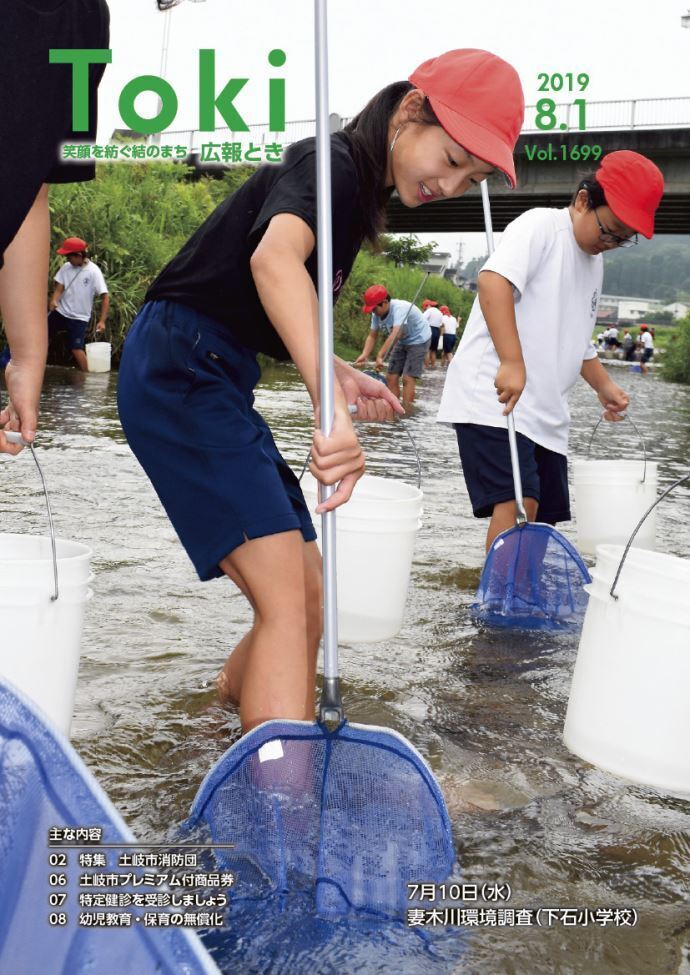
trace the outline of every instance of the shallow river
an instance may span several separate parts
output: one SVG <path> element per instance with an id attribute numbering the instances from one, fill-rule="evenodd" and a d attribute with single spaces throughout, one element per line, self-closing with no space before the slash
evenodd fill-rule
<path id="1" fill-rule="evenodd" d="M 308 951 L 293 952 L 288 919 L 243 918 L 244 934 L 208 942 L 223 971 L 260 973 L 468 973 L 482 975 L 574 973 L 585 975 L 690 975 L 690 803 L 630 785 L 573 757 L 562 744 L 561 733 L 577 645 L 576 634 L 533 635 L 480 631 L 468 614 L 483 557 L 484 522 L 474 520 L 459 469 L 454 433 L 434 422 L 443 379 L 439 370 L 425 377 L 415 413 L 407 421 L 422 455 L 425 514 L 416 549 L 405 624 L 399 636 L 383 644 L 342 648 L 341 661 L 348 716 L 354 721 L 394 727 L 427 757 L 447 796 L 464 884 L 510 883 L 510 907 L 635 908 L 640 917 L 636 927 L 481 927 L 446 932 L 435 950 L 403 928 L 344 934 L 336 925 L 315 925 Z M 51 369 L 46 380 L 40 448 L 60 536 L 92 545 L 95 596 L 88 606 L 72 740 L 139 838 L 158 841 L 185 817 L 201 778 L 238 733 L 237 715 L 216 705 L 213 682 L 226 654 L 244 632 L 250 617 L 244 598 L 225 580 L 199 584 L 148 482 L 127 447 L 115 413 L 115 376 Z M 633 419 L 641 426 L 664 486 L 687 470 L 690 453 L 690 389 L 617 370 L 615 376 L 633 395 Z M 310 416 L 306 397 L 294 371 L 284 367 L 266 374 L 256 399 L 288 461 L 299 470 L 309 443 Z M 29 456 L 1 463 L 3 530 L 44 533 L 43 513 Z M 363 437 L 370 472 L 414 480 L 414 465 L 408 439 L 393 427 L 375 427 Z M 660 507 L 658 548 L 690 558 L 690 492 L 683 486 Z M 573 396 L 572 454 L 582 456 L 598 412 L 594 396 L 583 382 Z M 636 436 L 627 423 L 601 431 L 599 456 L 636 456 Z M 616 505 L 615 497 L 601 497 L 602 505 Z"/>

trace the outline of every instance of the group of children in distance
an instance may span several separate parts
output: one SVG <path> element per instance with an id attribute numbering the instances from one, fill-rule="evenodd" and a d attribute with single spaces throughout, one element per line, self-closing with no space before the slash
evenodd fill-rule
<path id="1" fill-rule="evenodd" d="M 403 400 L 411 402 L 431 337 L 431 326 L 418 309 L 389 295 L 381 284 L 367 289 L 363 310 L 375 313 L 359 364 L 369 356 L 381 328 L 388 332 L 376 362 L 393 346 L 387 385 L 335 358 L 335 407 L 332 435 L 319 433 L 318 334 L 315 143 L 311 138 L 290 147 L 283 165 L 263 167 L 216 209 L 154 281 L 125 342 L 118 393 L 122 426 L 202 580 L 226 574 L 248 598 L 254 612 L 253 625 L 228 658 L 217 682 L 221 699 L 238 701 L 245 731 L 271 718 L 313 719 L 316 661 L 321 631 L 321 567 L 312 520 L 296 478 L 279 453 L 267 424 L 254 408 L 254 387 L 260 375 L 256 352 L 292 360 L 304 380 L 315 414 L 311 470 L 318 481 L 338 487 L 317 513 L 347 502 L 365 465 L 352 419 L 387 419 L 402 411 L 398 386 L 401 375 Z M 568 391 L 580 375 L 592 386 L 610 420 L 620 419 L 629 399 L 602 367 L 590 342 L 603 276 L 602 252 L 634 243 L 638 232 L 650 238 L 664 183 L 657 166 L 635 152 L 621 151 L 607 155 L 596 173 L 579 183 L 569 208 L 528 210 L 510 225 L 479 276 L 478 294 L 457 355 L 449 365 L 438 419 L 454 425 L 474 514 L 490 518 L 489 540 L 513 523 L 513 490 L 505 415 L 514 408 L 528 518 L 554 522 L 570 517 L 567 489 Z M 514 148 L 523 123 L 524 99 L 518 75 L 507 62 L 483 50 L 461 48 L 424 61 L 406 80 L 384 87 L 342 131 L 332 135 L 333 294 L 336 299 L 364 240 L 375 241 L 393 190 L 407 208 L 461 195 L 494 173 L 515 185 Z"/>

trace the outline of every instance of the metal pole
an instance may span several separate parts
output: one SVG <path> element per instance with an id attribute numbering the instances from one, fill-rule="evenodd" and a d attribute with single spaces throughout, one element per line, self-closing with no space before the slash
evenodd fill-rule
<path id="1" fill-rule="evenodd" d="M 331 196 L 330 137 L 328 92 L 327 0 L 315 0 L 316 97 L 317 189 L 317 240 L 318 262 L 320 429 L 325 436 L 330 436 L 334 415 L 333 327 Z M 322 514 L 322 544 L 324 599 L 324 676 L 320 712 L 321 720 L 341 720 L 342 712 L 338 676 L 338 661 L 336 551 L 336 515 L 333 510 Z M 320 486 L 320 498 L 325 501 L 334 492 L 334 487 Z"/>

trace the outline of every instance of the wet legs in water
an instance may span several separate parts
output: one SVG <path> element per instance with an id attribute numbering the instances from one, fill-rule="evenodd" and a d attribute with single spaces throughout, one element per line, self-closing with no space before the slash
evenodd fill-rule
<path id="1" fill-rule="evenodd" d="M 403 375 L 402 380 L 402 406 L 406 409 L 412 405 L 415 397 L 416 385 L 416 381 L 415 377 L 408 375 Z M 400 374 L 388 373 L 386 379 L 388 387 L 394 394 L 400 398 Z"/>
<path id="2" fill-rule="evenodd" d="M 242 728 L 245 733 L 265 721 L 278 718 L 313 721 L 314 710 L 316 662 L 322 626 L 321 559 L 315 542 L 305 543 L 300 532 L 291 531 L 246 541 L 220 563 L 220 567 L 248 599 L 254 612 L 253 625 L 229 656 L 217 680 L 220 701 L 239 703 Z"/>
<path id="3" fill-rule="evenodd" d="M 496 537 L 514 526 L 516 513 L 515 500 L 512 500 L 495 504 L 487 532 L 486 547 L 487 554 Z M 535 499 L 527 497 L 523 499 L 528 521 L 535 522 L 538 507 L 538 503 Z"/>

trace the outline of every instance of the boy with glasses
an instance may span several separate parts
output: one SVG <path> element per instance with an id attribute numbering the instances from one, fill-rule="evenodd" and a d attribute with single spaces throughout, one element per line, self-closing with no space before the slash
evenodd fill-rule
<path id="1" fill-rule="evenodd" d="M 510 224 L 479 275 L 478 293 L 456 356 L 449 366 L 438 419 L 455 425 L 463 471 L 476 517 L 490 517 L 486 550 L 498 534 L 514 525 L 514 490 L 509 451 L 506 416 L 514 409 L 527 518 L 553 524 L 570 518 L 567 473 L 567 456 L 569 425 L 568 393 L 580 374 L 596 392 L 607 420 L 620 420 L 629 403 L 627 394 L 608 376 L 591 341 L 603 279 L 603 251 L 635 245 L 638 232 L 649 238 L 653 236 L 654 216 L 663 192 L 663 176 L 655 164 L 640 154 L 625 150 L 608 154 L 595 174 L 581 181 L 568 209 L 530 209 Z"/>

